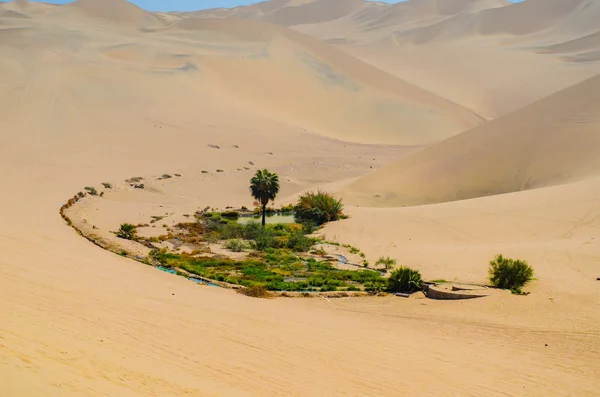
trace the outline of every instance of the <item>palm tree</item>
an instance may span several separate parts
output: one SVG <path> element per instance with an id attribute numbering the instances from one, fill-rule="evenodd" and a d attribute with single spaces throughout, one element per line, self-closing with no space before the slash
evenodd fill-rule
<path id="1" fill-rule="evenodd" d="M 277 174 L 269 172 L 266 168 L 265 170 L 258 170 L 250 181 L 250 188 L 252 196 L 262 205 L 262 225 L 265 226 L 266 220 L 266 207 L 270 200 L 274 200 L 278 193 L 280 188 L 279 179 Z"/>
<path id="2" fill-rule="evenodd" d="M 134 240 L 136 237 L 137 232 L 136 228 L 137 227 L 133 225 L 128 223 L 123 223 L 125 224 L 121 224 L 119 229 L 115 234 L 120 238 L 130 240 Z"/>

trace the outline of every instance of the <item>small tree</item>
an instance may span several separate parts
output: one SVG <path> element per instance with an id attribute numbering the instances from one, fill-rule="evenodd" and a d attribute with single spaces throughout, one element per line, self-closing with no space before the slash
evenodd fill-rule
<path id="1" fill-rule="evenodd" d="M 526 261 L 506 258 L 501 255 L 497 255 L 489 264 L 489 277 L 491 284 L 495 287 L 503 289 L 508 289 L 512 292 L 518 294 L 522 293 L 521 288 L 527 283 L 533 279 L 534 273 L 533 268 L 528 265 Z"/>
<path id="2" fill-rule="evenodd" d="M 131 240 L 135 239 L 137 233 L 137 229 L 134 225 L 127 223 L 123 223 L 125 224 L 121 224 L 119 229 L 116 233 L 116 236 L 123 239 Z"/>
<path id="3" fill-rule="evenodd" d="M 392 272 L 388 281 L 388 289 L 390 292 L 411 293 L 421 289 L 423 282 L 422 278 L 419 272 L 415 270 L 408 268 L 404 267 L 400 267 Z"/>
<path id="4" fill-rule="evenodd" d="M 396 265 L 397 261 L 396 260 L 389 257 L 380 257 L 376 263 L 376 265 L 384 265 L 385 269 L 388 270 L 392 268 Z"/>
<path id="5" fill-rule="evenodd" d="M 269 172 L 266 168 L 263 170 L 258 170 L 250 181 L 250 190 L 253 198 L 255 198 L 260 204 L 262 208 L 262 226 L 264 227 L 266 223 L 266 208 L 269 202 L 275 199 L 280 189 L 279 179 L 277 174 Z"/>

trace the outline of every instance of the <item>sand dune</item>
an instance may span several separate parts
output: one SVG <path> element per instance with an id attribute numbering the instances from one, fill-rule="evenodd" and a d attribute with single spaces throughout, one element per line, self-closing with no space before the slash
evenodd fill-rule
<path id="1" fill-rule="evenodd" d="M 587 178 L 600 176 L 600 160 L 597 155 L 600 147 L 600 75 L 583 82 L 525 108 L 426 149 L 374 173 L 350 186 L 347 191 L 356 203 L 383 206 L 397 206 L 436 203 L 519 191 L 567 183 Z"/>
<path id="2" fill-rule="evenodd" d="M 448 1 L 414 0 L 394 5 L 365 2 L 278 0 L 216 14 L 266 20 L 211 20 L 202 15 L 150 13 L 124 1 L 86 0 L 62 6 L 23 1 L 0 4 L 0 246 L 0 397 L 186 396 L 386 396 L 400 393 L 448 396 L 597 396 L 600 386 L 598 256 L 599 164 L 597 160 L 600 80 L 597 76 L 509 115 L 424 149 L 419 145 L 436 142 L 497 116 L 597 74 L 593 2 L 582 2 L 563 17 L 553 13 L 552 28 L 531 34 L 453 35 L 415 45 L 402 33 L 463 15 L 509 9 L 502 1 Z M 289 203 L 305 189 L 348 190 L 346 211 L 351 217 L 320 230 L 327 238 L 360 246 L 371 263 L 387 254 L 423 272 L 424 277 L 485 283 L 487 262 L 496 253 L 527 259 L 535 267 L 537 279 L 525 288 L 530 296 L 514 296 L 503 290 L 485 299 L 457 302 L 395 297 L 356 299 L 252 299 L 227 291 L 201 286 L 103 250 L 82 238 L 64 222 L 58 211 L 67 199 L 90 185 L 107 191 L 103 197 L 85 198 L 75 209 L 80 222 L 98 233 L 110 234 L 122 222 L 142 222 L 159 213 L 169 225 L 205 206 L 252 206 L 247 185 L 255 167 L 267 167 L 280 175 L 281 191 L 276 204 Z M 353 207 L 350 200 L 373 206 L 433 202 L 504 192 L 514 193 L 431 205 L 389 208 Z M 124 182 L 133 176 L 147 177 L 148 189 L 135 189 Z M 531 11 L 532 26 L 549 26 L 546 14 Z M 183 175 L 158 181 L 164 173 Z M 115 184 L 115 189 L 101 188 L 103 181 Z M 268 21 L 292 25 L 296 32 Z M 524 29 L 503 25 L 505 31 Z"/>
<path id="3" fill-rule="evenodd" d="M 237 8 L 231 11 L 208 10 L 195 15 L 232 18 L 269 19 L 269 13 L 285 9 L 287 13 L 297 12 L 303 19 L 301 24 L 292 25 L 293 29 L 333 45 L 402 79 L 490 118 L 502 116 L 600 73 L 595 37 L 600 9 L 597 1 L 546 1 L 530 0 L 519 3 L 500 1 L 446 1 L 412 0 L 395 4 L 364 2 L 363 6 L 347 10 L 345 15 L 329 21 L 321 21 L 319 15 L 325 15 L 330 3 L 324 1 L 310 3 L 310 7 L 321 6 L 319 12 L 304 13 L 285 2 L 266 2 L 273 7 L 266 13 L 261 12 L 258 5 Z M 569 51 L 562 43 L 584 41 L 589 48 L 578 52 Z"/>
<path id="4" fill-rule="evenodd" d="M 148 30 L 157 29 L 165 26 L 168 23 L 161 18 L 134 5 L 126 0 L 107 0 L 100 2 L 96 0 L 78 0 L 56 9 L 64 12 L 75 12 L 87 18 L 93 19 L 98 21 L 107 22 L 119 25 L 121 27 L 130 27 Z"/>
<path id="5" fill-rule="evenodd" d="M 480 123 L 484 120 L 475 113 L 383 72 L 336 49 L 290 30 L 260 21 L 205 19 L 183 19 L 177 24 L 178 28 L 205 34 L 215 34 L 243 42 L 252 41 L 254 46 L 259 43 L 263 47 L 251 49 L 237 57 L 213 55 L 200 60 L 206 72 L 211 74 L 211 82 L 218 84 L 218 90 L 226 90 L 230 95 L 256 107 L 256 111 L 282 115 L 285 119 L 336 138 L 374 143 L 413 144 L 431 143 Z M 366 129 L 373 131 L 368 137 L 362 133 Z"/>
<path id="6" fill-rule="evenodd" d="M 6 45 L 56 49 L 62 55 L 71 54 L 75 63 L 84 62 L 90 67 L 136 74 L 133 70 L 178 73 L 179 78 L 170 85 L 159 76 L 136 75 L 131 78 L 146 87 L 155 83 L 140 83 L 145 77 L 171 92 L 185 84 L 184 92 L 190 92 L 189 87 L 197 87 L 198 95 L 235 101 L 238 107 L 246 108 L 268 117 L 274 117 L 303 129 L 331 137 L 360 142 L 418 145 L 436 142 L 482 123 L 484 119 L 475 113 L 379 70 L 332 47 L 290 30 L 262 21 L 226 21 L 214 19 L 186 19 L 169 23 L 125 1 L 115 0 L 111 3 L 82 0 L 61 7 L 54 7 L 46 16 L 57 23 L 52 25 L 38 24 L 35 20 L 14 28 L 23 30 L 0 30 Z M 86 23 L 116 26 L 113 30 L 85 29 Z M 133 27 L 137 34 L 122 31 Z M 154 30 L 146 36 L 140 30 Z"/>

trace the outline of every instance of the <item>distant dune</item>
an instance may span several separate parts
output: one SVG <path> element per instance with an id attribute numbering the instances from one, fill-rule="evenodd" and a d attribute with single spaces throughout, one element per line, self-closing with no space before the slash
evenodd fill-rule
<path id="1" fill-rule="evenodd" d="M 197 12 L 192 15 L 207 17 L 260 19 L 273 21 L 333 45 L 404 80 L 465 107 L 488 118 L 494 118 L 504 115 L 600 73 L 600 65 L 596 62 L 600 57 L 597 21 L 600 17 L 600 4 L 594 0 L 528 0 L 519 4 L 501 0 L 412 0 L 393 4 L 362 1 L 341 2 L 342 7 L 331 7 L 328 0 L 296 2 L 286 1 L 260 3 L 228 10 L 209 10 Z M 334 18 L 321 18 L 332 13 L 337 13 Z M 275 17 L 282 14 L 288 15 L 285 20 Z"/>
<path id="2" fill-rule="evenodd" d="M 600 75 L 576 85 L 511 114 L 459 135 L 407 157 L 358 181 L 346 189 L 348 201 L 361 205 L 390 206 L 419 205 L 467 199 L 557 185 L 600 176 L 600 159 L 598 152 L 600 145 Z"/>

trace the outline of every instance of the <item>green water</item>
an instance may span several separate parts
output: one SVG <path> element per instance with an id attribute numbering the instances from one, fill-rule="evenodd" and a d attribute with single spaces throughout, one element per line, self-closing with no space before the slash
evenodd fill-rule
<path id="1" fill-rule="evenodd" d="M 266 220 L 266 224 L 291 224 L 295 223 L 293 215 L 287 214 L 281 215 L 283 214 L 276 214 L 272 215 L 267 215 Z M 240 217 L 237 222 L 240 224 L 247 224 L 251 222 L 256 222 L 261 223 L 261 216 L 253 216 L 251 217 Z"/>

